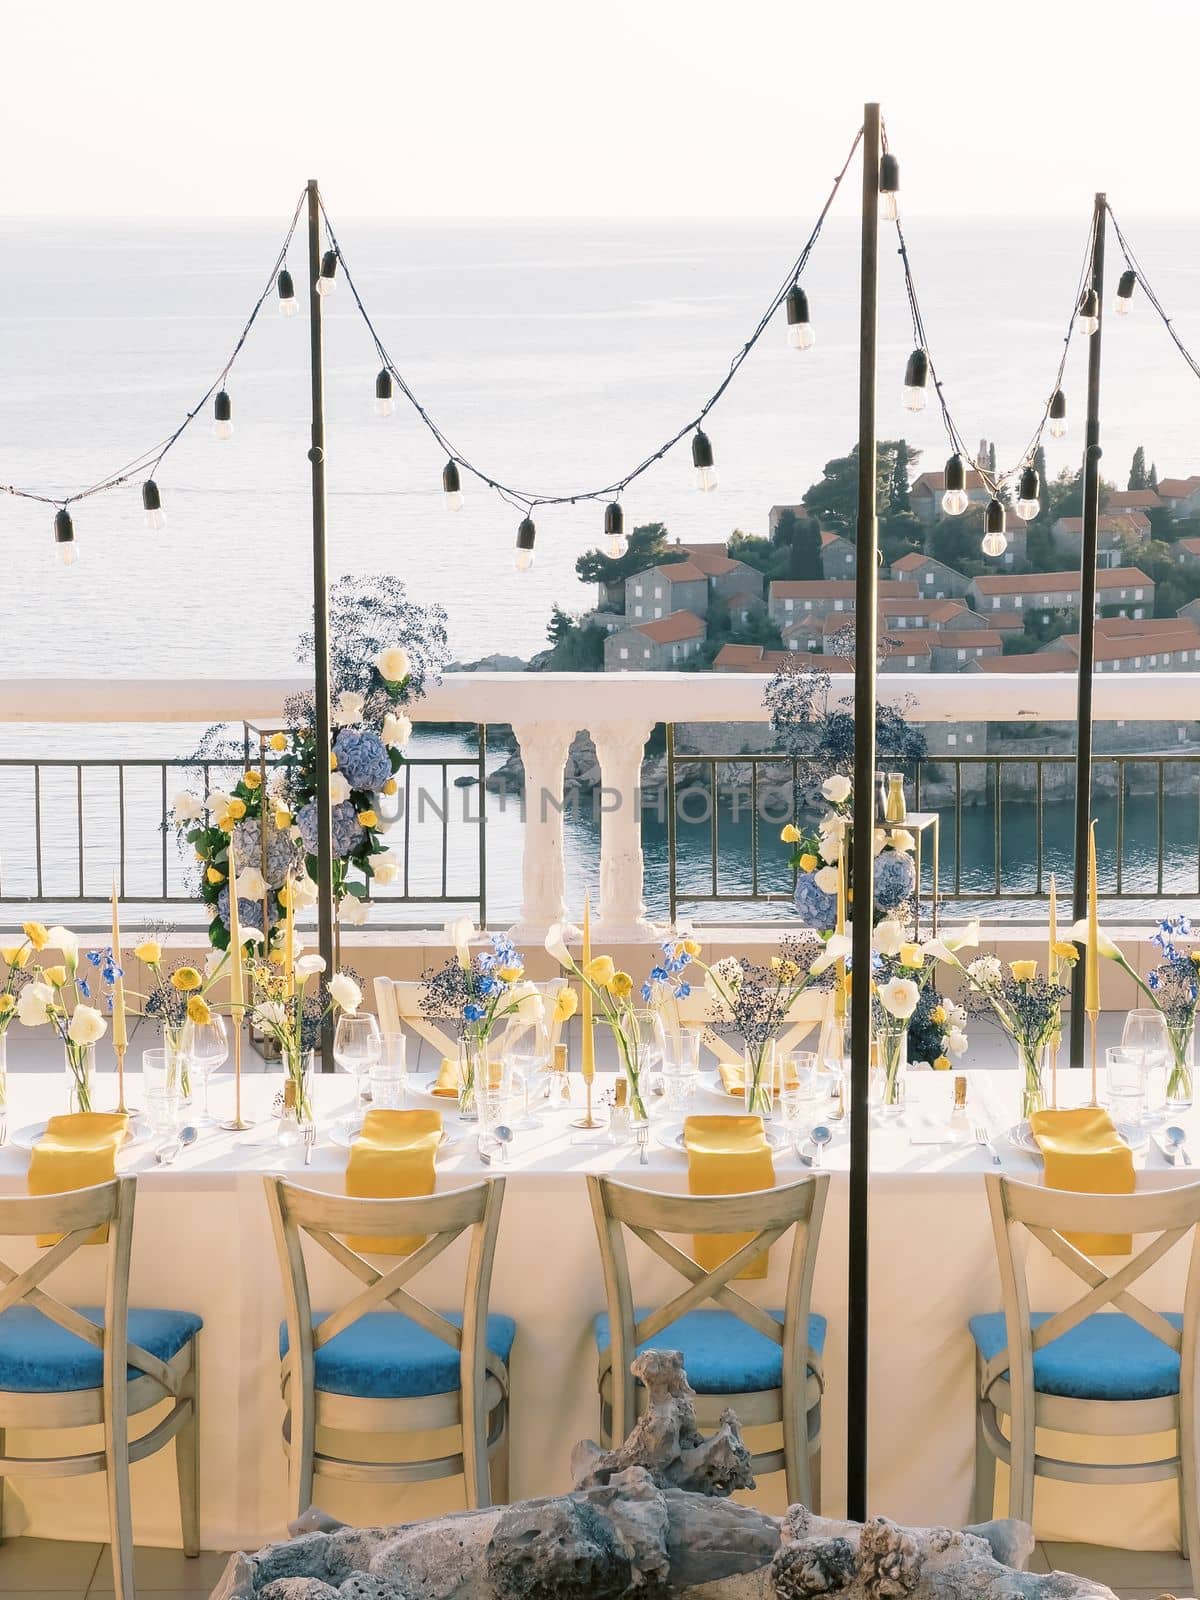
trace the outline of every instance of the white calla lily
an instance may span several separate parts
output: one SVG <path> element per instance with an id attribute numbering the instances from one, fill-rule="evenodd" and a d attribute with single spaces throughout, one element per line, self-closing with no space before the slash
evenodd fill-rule
<path id="1" fill-rule="evenodd" d="M 544 943 L 546 951 L 558 961 L 561 966 L 568 968 L 573 968 L 574 964 L 566 944 L 561 923 L 555 923 L 548 930 Z"/>
<path id="2" fill-rule="evenodd" d="M 839 960 L 845 960 L 851 955 L 852 941 L 848 936 L 834 933 L 826 943 L 824 950 L 817 955 L 810 968 L 812 975 L 819 975 Z"/>
<path id="3" fill-rule="evenodd" d="M 1124 965 L 1128 964 L 1120 948 L 1101 928 L 1097 928 L 1097 949 L 1101 956 Z M 1068 937 L 1074 942 L 1086 948 L 1089 938 L 1087 918 L 1074 922 L 1071 928 Z"/>

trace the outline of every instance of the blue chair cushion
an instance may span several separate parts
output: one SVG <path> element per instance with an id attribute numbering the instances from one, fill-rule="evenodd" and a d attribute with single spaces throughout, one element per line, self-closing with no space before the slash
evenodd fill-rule
<path id="1" fill-rule="evenodd" d="M 58 1325 L 34 1307 L 22 1303 L 0 1313 L 0 1390 L 27 1393 L 67 1393 L 101 1388 L 103 1383 L 103 1351 Z M 157 1309 L 130 1309 L 128 1313 L 128 1339 L 165 1362 L 174 1357 L 203 1326 L 201 1317 L 188 1312 Z M 98 1326 L 104 1326 L 104 1311 L 97 1307 L 80 1307 L 78 1313 Z M 129 1382 L 144 1375 L 132 1365 L 126 1370 Z"/>
<path id="2" fill-rule="evenodd" d="M 651 1348 L 682 1350 L 688 1382 L 697 1393 L 711 1395 L 757 1392 L 780 1388 L 782 1381 L 782 1348 L 731 1313 L 717 1308 L 690 1311 L 638 1346 L 638 1353 Z M 826 1320 L 814 1313 L 809 1317 L 808 1340 L 811 1350 L 818 1355 L 823 1351 L 826 1334 Z M 594 1318 L 594 1333 L 599 1352 L 607 1351 L 610 1341 L 609 1317 L 605 1311 Z M 766 1314 L 782 1325 L 785 1316 L 783 1310 L 768 1310 Z M 636 1308 L 635 1317 L 639 1321 L 649 1314 L 649 1308 Z"/>
<path id="3" fill-rule="evenodd" d="M 379 1312 L 366 1314 L 314 1352 L 314 1382 L 316 1390 L 360 1398 L 400 1399 L 456 1392 L 460 1387 L 460 1353 L 401 1312 Z M 487 1349 L 507 1366 L 515 1338 L 516 1322 L 506 1315 L 490 1314 L 487 1320 Z M 280 1326 L 279 1347 L 281 1358 L 287 1354 L 289 1341 L 285 1322 Z M 462 1327 L 461 1313 L 442 1313 L 450 1323 Z M 313 1313 L 314 1328 L 330 1313 Z"/>
<path id="4" fill-rule="evenodd" d="M 1033 1354 L 1034 1391 L 1042 1394 L 1085 1400 L 1134 1401 L 1177 1396 L 1180 1386 L 1180 1356 L 1124 1313 L 1097 1313 Z M 1003 1312 L 972 1316 L 968 1326 L 981 1356 L 988 1361 L 1008 1346 Z M 1035 1328 L 1048 1321 L 1052 1313 L 1032 1313 L 1031 1324 Z M 1183 1320 L 1180 1314 L 1164 1313 L 1165 1320 L 1181 1331 Z"/>

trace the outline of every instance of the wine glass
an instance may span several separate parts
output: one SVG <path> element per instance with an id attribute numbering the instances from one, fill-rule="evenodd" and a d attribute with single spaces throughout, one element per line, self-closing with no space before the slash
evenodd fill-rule
<path id="1" fill-rule="evenodd" d="M 184 1035 L 184 1049 L 202 1084 L 201 1111 L 195 1122 L 202 1127 L 212 1125 L 214 1121 L 209 1110 L 209 1084 L 211 1074 L 224 1064 L 229 1055 L 229 1043 L 224 1017 L 214 1014 L 207 1023 L 188 1023 Z"/>
<path id="2" fill-rule="evenodd" d="M 355 1075 L 357 1082 L 356 1108 L 360 1111 L 367 1105 L 370 1068 L 380 1059 L 382 1047 L 380 1032 L 376 1018 L 370 1014 L 340 1015 L 336 1025 L 334 1040 L 334 1058 L 337 1065 L 344 1070 Z"/>
<path id="3" fill-rule="evenodd" d="M 1122 1033 L 1122 1048 L 1140 1058 L 1144 1098 L 1144 1119 L 1147 1123 L 1161 1121 L 1166 1113 L 1166 1086 L 1170 1048 L 1165 1019 L 1155 1007 L 1132 1009 L 1127 1016 Z"/>
<path id="4" fill-rule="evenodd" d="M 514 1093 L 519 1090 L 523 1098 L 523 1113 L 510 1125 L 519 1131 L 542 1127 L 542 1119 L 530 1105 L 531 1090 L 545 1086 L 551 1058 L 549 1038 L 544 1018 L 526 1020 L 514 1015 L 507 1023 L 499 1043 L 499 1056 L 502 1063 L 512 1074 Z"/>

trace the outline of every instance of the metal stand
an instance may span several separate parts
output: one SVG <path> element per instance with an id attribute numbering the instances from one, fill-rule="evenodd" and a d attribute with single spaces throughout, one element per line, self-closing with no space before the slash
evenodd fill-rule
<path id="1" fill-rule="evenodd" d="M 254 1126 L 254 1121 L 244 1118 L 242 1108 L 242 1026 L 244 1012 L 231 1011 L 230 1016 L 233 1027 L 233 1045 L 235 1100 L 234 1117 L 220 1123 L 221 1130 L 231 1132 L 243 1132 Z"/>

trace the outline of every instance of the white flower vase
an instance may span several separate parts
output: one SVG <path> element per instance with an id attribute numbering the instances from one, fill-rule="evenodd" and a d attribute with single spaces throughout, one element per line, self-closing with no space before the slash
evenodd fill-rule
<path id="1" fill-rule="evenodd" d="M 95 1045 L 81 1045 L 68 1040 L 64 1044 L 67 1088 L 68 1113 L 91 1113 L 94 1107 Z"/>
<path id="2" fill-rule="evenodd" d="M 876 1046 L 880 1084 L 880 1115 L 886 1119 L 898 1117 L 903 1110 L 906 1086 L 908 1026 L 904 1024 L 879 1029 L 876 1034 Z"/>

